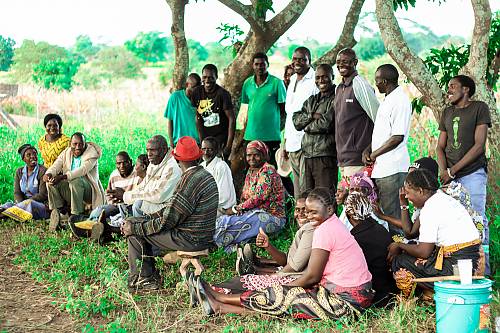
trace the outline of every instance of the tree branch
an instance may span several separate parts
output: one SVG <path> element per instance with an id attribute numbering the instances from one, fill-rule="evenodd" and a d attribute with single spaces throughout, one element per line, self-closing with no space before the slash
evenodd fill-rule
<path id="1" fill-rule="evenodd" d="M 326 63 L 332 65 L 335 63 L 338 52 L 342 49 L 348 47 L 353 47 L 357 43 L 354 37 L 354 32 L 358 22 L 360 13 L 365 0 L 353 0 L 349 10 L 346 16 L 346 19 L 340 36 L 339 37 L 335 46 L 324 54 L 316 61 L 314 63 L 315 67 L 317 64 Z"/>
<path id="2" fill-rule="evenodd" d="M 284 34 L 296 21 L 300 16 L 305 9 L 309 2 L 309 0 L 291 0 L 285 8 L 268 22 L 266 22 L 266 33 L 275 36 L 280 36 Z"/>
<path id="3" fill-rule="evenodd" d="M 171 34 L 175 48 L 175 63 L 172 80 L 172 91 L 183 89 L 185 84 L 189 68 L 189 53 L 184 28 L 184 21 L 186 0 L 166 0 L 171 10 L 172 19 Z"/>
<path id="4" fill-rule="evenodd" d="M 218 0 L 223 4 L 241 16 L 247 21 L 254 31 L 258 31 L 260 33 L 264 33 L 265 29 L 265 24 L 264 20 L 256 17 L 254 7 L 251 5 L 245 5 L 237 0 Z"/>
<path id="5" fill-rule="evenodd" d="M 383 42 L 388 53 L 410 80 L 417 88 L 423 96 L 422 99 L 433 111 L 435 118 L 439 119 L 442 111 L 446 105 L 444 93 L 439 86 L 437 81 L 420 58 L 412 53 L 403 37 L 402 33 L 394 13 L 392 1 L 382 0 L 376 0 L 376 15 Z"/>

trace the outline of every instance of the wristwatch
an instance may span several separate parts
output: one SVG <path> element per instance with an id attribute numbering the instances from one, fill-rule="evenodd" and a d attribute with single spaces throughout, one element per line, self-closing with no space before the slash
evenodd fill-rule
<path id="1" fill-rule="evenodd" d="M 409 206 L 407 205 L 401 205 L 400 208 L 402 210 L 408 210 L 409 208 Z"/>

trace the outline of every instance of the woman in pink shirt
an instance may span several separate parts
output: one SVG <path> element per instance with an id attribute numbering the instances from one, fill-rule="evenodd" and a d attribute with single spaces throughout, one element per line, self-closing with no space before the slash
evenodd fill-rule
<path id="1" fill-rule="evenodd" d="M 241 294 L 234 294 L 226 295 L 215 292 L 203 281 L 196 277 L 194 283 L 197 289 L 197 295 L 204 312 L 209 315 L 215 313 L 242 313 L 250 310 L 272 315 L 281 315 L 290 314 L 294 317 L 308 319 L 336 319 L 349 315 L 354 315 L 371 305 L 374 293 L 371 287 L 371 275 L 369 271 L 362 251 L 354 238 L 334 214 L 334 195 L 328 188 L 316 188 L 307 196 L 306 205 L 308 219 L 315 227 L 311 256 L 307 269 L 303 275 L 294 281 L 284 285 L 279 285 L 260 290 L 248 291 Z"/>

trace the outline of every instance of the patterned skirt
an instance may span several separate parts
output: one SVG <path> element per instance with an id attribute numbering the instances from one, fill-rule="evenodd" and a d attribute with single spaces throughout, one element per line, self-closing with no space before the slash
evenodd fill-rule
<path id="1" fill-rule="evenodd" d="M 295 318 L 306 319 L 319 319 L 323 320 L 330 319 L 336 320 L 342 317 L 359 315 L 361 310 L 371 305 L 374 293 L 371 287 L 371 283 L 367 283 L 358 287 L 346 288 L 335 286 L 331 289 L 320 286 L 308 289 L 283 285 L 278 285 L 264 289 L 252 291 L 248 291 L 242 294 L 240 298 L 241 303 L 244 307 L 257 312 L 278 316 L 289 315 Z"/>
<path id="2" fill-rule="evenodd" d="M 435 265 L 438 253 L 437 247 L 428 259 L 416 258 L 405 253 L 401 254 L 394 258 L 392 265 L 392 269 L 397 286 L 401 291 L 405 297 L 409 297 L 416 287 L 416 283 L 412 282 L 412 279 L 418 278 L 444 276 L 453 275 L 453 265 L 457 264 L 457 260 L 462 259 L 472 259 L 473 267 L 473 272 L 477 269 L 480 256 L 479 245 L 473 245 L 449 254 L 445 254 L 441 270 L 435 269 Z M 418 285 L 428 289 L 433 289 L 433 282 L 420 283 Z"/>
<path id="3" fill-rule="evenodd" d="M 9 202 L 2 205 L 1 208 L 5 209 L 1 214 L 19 222 L 24 222 L 32 219 L 34 220 L 47 219 L 49 216 L 49 212 L 47 208 L 44 203 L 41 203 L 31 199 L 27 199 L 23 201 L 18 203 L 13 203 Z"/>
<path id="4" fill-rule="evenodd" d="M 281 230 L 284 226 L 286 221 L 286 217 L 280 218 L 272 215 L 263 210 L 255 209 L 244 213 L 240 215 L 223 215 L 216 220 L 216 226 L 214 236 L 214 242 L 220 247 L 224 247 L 225 252 L 234 252 L 238 244 L 249 240 L 256 236 L 259 232 L 259 228 L 262 228 L 267 235 L 272 234 Z"/>

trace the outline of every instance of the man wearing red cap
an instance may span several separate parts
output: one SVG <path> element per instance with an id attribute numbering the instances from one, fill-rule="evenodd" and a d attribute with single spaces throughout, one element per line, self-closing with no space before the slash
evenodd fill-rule
<path id="1" fill-rule="evenodd" d="M 128 236 L 128 259 L 130 271 L 128 281 L 129 288 L 134 290 L 139 289 L 158 289 L 160 285 L 158 276 L 155 271 L 152 244 L 158 248 L 185 251 L 199 251 L 207 249 L 214 245 L 213 240 L 218 203 L 218 194 L 217 185 L 212 175 L 197 163 L 203 154 L 193 137 L 181 137 L 178 141 L 173 154 L 183 172 L 171 198 L 160 215 L 126 219 L 121 228 L 124 235 Z M 143 265 L 137 265 L 138 260 Z"/>

